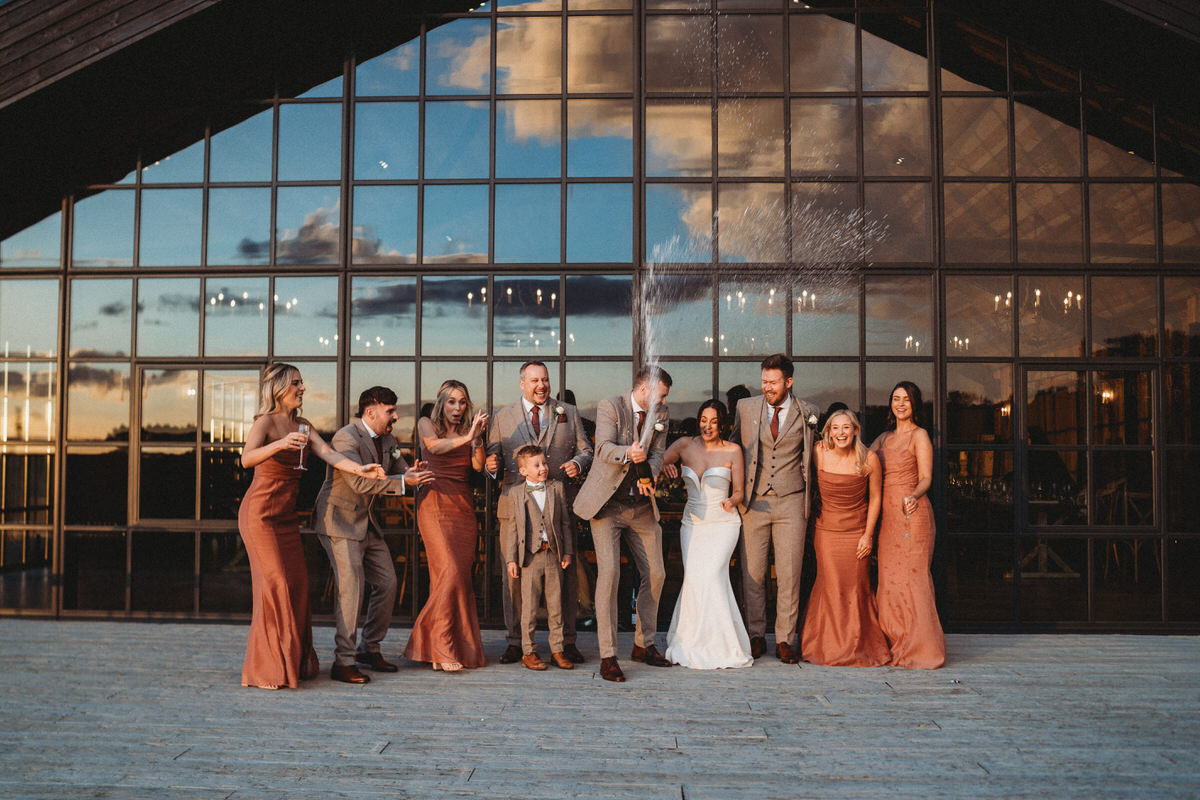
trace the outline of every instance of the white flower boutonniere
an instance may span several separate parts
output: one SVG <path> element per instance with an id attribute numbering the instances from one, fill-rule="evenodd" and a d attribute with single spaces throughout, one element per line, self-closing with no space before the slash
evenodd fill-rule
<path id="1" fill-rule="evenodd" d="M 393 445 L 388 451 L 389 456 L 392 460 L 396 460 L 401 456 L 401 451 L 398 445 Z"/>
<path id="2" fill-rule="evenodd" d="M 818 421 L 818 417 L 815 413 L 811 413 L 804 419 L 808 427 L 815 429 Z"/>
<path id="3" fill-rule="evenodd" d="M 661 432 L 665 430 L 665 425 L 661 422 L 656 422 L 653 427 L 656 432 Z"/>
<path id="4" fill-rule="evenodd" d="M 553 410 L 558 422 L 565 422 L 565 411 L 564 407 L 560 405 L 556 405 Z"/>

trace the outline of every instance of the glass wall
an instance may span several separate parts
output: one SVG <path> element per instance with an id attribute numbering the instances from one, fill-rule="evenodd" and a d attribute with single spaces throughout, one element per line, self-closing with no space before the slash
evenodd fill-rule
<path id="1" fill-rule="evenodd" d="M 784 351 L 797 362 L 796 393 L 823 408 L 838 400 L 861 412 L 869 439 L 883 431 L 891 386 L 905 378 L 922 386 L 938 458 L 933 492 L 939 533 L 934 569 L 943 619 L 957 629 L 995 625 L 1196 626 L 1197 508 L 1188 486 L 1200 477 L 1200 431 L 1194 373 L 1200 372 L 1200 146 L 1194 121 L 963 18 L 915 3 L 904 9 L 768 2 L 730 4 L 501 2 L 465 14 L 423 18 L 419 36 L 369 58 L 349 51 L 341 75 L 297 97 L 264 97 L 227 126 L 162 160 L 130 165 L 126 178 L 64 199 L 64 210 L 0 242 L 0 342 L 4 344 L 0 605 L 8 612 L 239 617 L 249 612 L 248 565 L 236 529 L 236 509 L 250 478 L 237 458 L 256 407 L 258 369 L 272 359 L 298 364 L 309 387 L 304 412 L 327 438 L 349 418 L 361 389 L 382 382 L 399 394 L 402 439 L 448 376 L 466 381 L 478 406 L 514 402 L 519 364 L 532 357 L 549 363 L 553 387 L 591 417 L 600 398 L 627 387 L 635 365 L 654 357 L 673 373 L 672 435 L 685 431 L 702 400 L 758 391 L 760 359 Z M 409 499 L 391 500 L 384 516 L 402 584 L 399 619 L 419 611 L 427 581 Z M 475 485 L 481 535 L 476 589 L 485 621 L 501 617 L 492 488 Z M 330 571 L 313 536 L 305 536 L 315 610 L 331 611 Z M 668 568 L 679 578 L 678 486 L 665 494 Z M 323 475 L 306 473 L 300 503 L 305 522 Z"/>

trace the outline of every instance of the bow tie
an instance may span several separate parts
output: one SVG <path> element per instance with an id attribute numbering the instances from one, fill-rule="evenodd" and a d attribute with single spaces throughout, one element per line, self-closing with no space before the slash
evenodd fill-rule
<path id="1" fill-rule="evenodd" d="M 539 483 L 535 484 L 527 483 L 526 486 L 526 492 L 531 494 L 535 492 L 544 491 L 545 489 L 545 483 Z"/>

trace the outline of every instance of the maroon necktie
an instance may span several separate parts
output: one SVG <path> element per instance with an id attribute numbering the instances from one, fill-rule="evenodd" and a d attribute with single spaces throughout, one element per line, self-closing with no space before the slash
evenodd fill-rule
<path id="1" fill-rule="evenodd" d="M 645 412 L 640 410 L 636 412 L 637 418 L 637 432 L 639 439 L 643 429 L 645 418 Z"/>
<path id="2" fill-rule="evenodd" d="M 770 424 L 770 428 L 773 439 L 777 439 L 779 431 L 779 420 L 780 406 L 773 406 L 773 413 Z"/>
<path id="3" fill-rule="evenodd" d="M 540 429 L 539 406 L 535 405 L 531 407 L 531 424 L 535 437 L 540 436 Z"/>

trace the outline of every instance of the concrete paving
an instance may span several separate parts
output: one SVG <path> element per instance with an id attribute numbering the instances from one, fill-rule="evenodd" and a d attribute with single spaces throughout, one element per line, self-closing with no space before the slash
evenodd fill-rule
<path id="1" fill-rule="evenodd" d="M 361 687 L 331 682 L 326 673 L 297 690 L 262 691 L 238 685 L 246 626 L 6 619 L 0 620 L 0 798 L 625 798 L 693 800 L 704 798 L 1200 798 L 1200 637 L 1047 635 L 950 635 L 948 666 L 936 671 L 785 666 L 768 654 L 749 669 L 713 672 L 652 668 L 623 661 L 629 681 L 621 686 L 600 680 L 594 636 L 580 642 L 589 663 L 572 671 L 535 672 L 504 664 L 450 675 L 410 663 Z M 315 630 L 324 667 L 331 663 L 332 628 Z M 393 657 L 402 649 L 408 631 L 394 628 L 383 651 Z M 489 659 L 504 649 L 500 632 L 484 632 Z"/>

